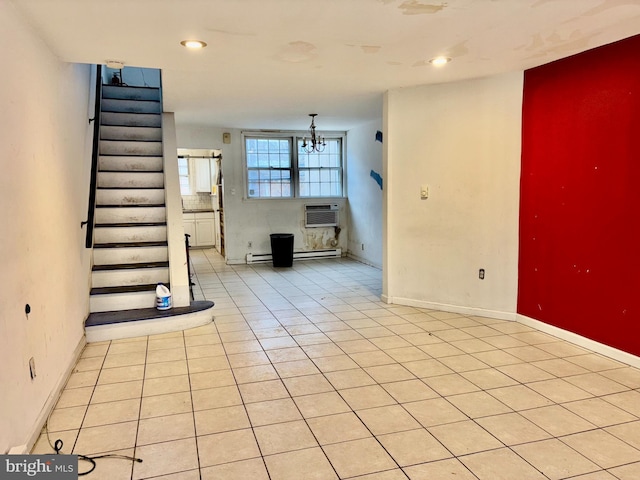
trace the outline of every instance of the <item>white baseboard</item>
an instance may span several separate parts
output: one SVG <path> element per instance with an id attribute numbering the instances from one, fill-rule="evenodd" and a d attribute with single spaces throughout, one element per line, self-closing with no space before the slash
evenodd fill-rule
<path id="1" fill-rule="evenodd" d="M 382 269 L 382 265 L 381 264 L 377 264 L 368 259 L 365 258 L 357 255 L 352 252 L 348 251 L 346 255 L 347 257 L 355 260 L 366 265 L 368 265 L 378 269 Z"/>
<path id="2" fill-rule="evenodd" d="M 386 295 L 382 295 L 381 300 L 386 303 L 391 304 L 396 304 L 428 309 L 476 316 L 515 321 L 516 319 L 516 314 L 512 312 L 500 311 L 473 307 L 469 307 L 454 305 L 431 302 L 400 297 L 391 297 Z"/>
<path id="3" fill-rule="evenodd" d="M 586 348 L 592 351 L 637 368 L 640 368 L 640 357 L 634 355 L 577 334 L 523 315 L 517 314 L 517 319 L 518 322 L 572 343 L 578 346 Z"/>
<path id="4" fill-rule="evenodd" d="M 518 322 L 576 345 L 633 367 L 640 368 L 640 357 L 604 344 L 577 334 L 526 316 L 515 313 L 437 303 L 399 297 L 392 297 L 382 294 L 381 301 L 388 304 L 396 304 L 428 309 L 442 311 L 514 321 Z"/>
<path id="5" fill-rule="evenodd" d="M 83 335 L 74 350 L 71 360 L 66 369 L 60 377 L 54 388 L 49 395 L 36 421 L 32 427 L 28 438 L 25 444 L 11 449 L 11 452 L 17 454 L 28 454 L 35 444 L 51 412 L 54 408 L 73 370 L 78 361 L 86 343 L 86 337 Z M 19 449 L 24 451 L 18 453 Z"/>

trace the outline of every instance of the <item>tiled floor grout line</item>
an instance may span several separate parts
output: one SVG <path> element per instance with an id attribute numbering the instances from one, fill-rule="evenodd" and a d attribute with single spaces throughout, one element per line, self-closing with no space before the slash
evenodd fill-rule
<path id="1" fill-rule="evenodd" d="M 185 356 L 185 361 L 187 372 L 187 379 L 189 383 L 189 397 L 191 405 L 191 415 L 193 423 L 194 439 L 196 450 L 196 455 L 198 467 L 198 478 L 201 479 L 202 477 L 202 469 L 199 450 L 198 434 L 196 421 L 195 414 L 195 410 L 193 396 L 193 388 L 191 374 L 188 359 L 188 352 L 186 342 L 186 338 L 183 331 L 182 333 L 183 345 Z"/>
<path id="2" fill-rule="evenodd" d="M 135 437 L 133 449 L 133 455 L 134 459 L 137 455 L 138 446 L 138 437 L 140 430 L 140 426 L 142 411 L 143 401 L 145 390 L 145 383 L 147 367 L 147 361 L 149 350 L 149 338 L 147 335 L 145 343 L 145 359 L 142 377 L 142 386 L 140 394 L 139 404 Z M 135 462 L 131 462 L 131 480 L 133 480 L 135 469 Z"/>

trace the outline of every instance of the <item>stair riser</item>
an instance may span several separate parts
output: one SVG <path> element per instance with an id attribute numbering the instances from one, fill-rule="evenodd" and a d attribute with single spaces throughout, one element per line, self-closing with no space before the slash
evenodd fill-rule
<path id="1" fill-rule="evenodd" d="M 108 294 L 104 295 L 90 295 L 90 313 L 142 308 L 152 308 L 156 306 L 156 299 L 155 292 L 137 292 L 133 293 Z"/>
<path id="2" fill-rule="evenodd" d="M 100 170 L 121 171 L 125 172 L 132 171 L 138 172 L 143 171 L 159 172 L 163 171 L 163 157 L 149 157 L 127 156 L 100 156 L 98 166 Z"/>
<path id="3" fill-rule="evenodd" d="M 93 250 L 93 260 L 95 265 L 108 265 L 157 262 L 168 261 L 168 251 L 167 247 L 132 247 L 130 248 L 123 247 L 119 248 L 97 248 Z"/>
<path id="4" fill-rule="evenodd" d="M 97 208 L 95 212 L 95 221 L 97 224 L 138 223 L 157 223 L 166 221 L 166 212 L 164 207 L 128 207 L 124 208 L 116 207 L 113 208 L 108 207 L 104 208 Z"/>
<path id="5" fill-rule="evenodd" d="M 134 141 L 162 141 L 162 131 L 160 128 L 144 127 L 112 126 L 106 126 L 102 125 L 100 129 L 100 139 L 105 140 Z"/>
<path id="6" fill-rule="evenodd" d="M 107 271 L 96 271 L 92 272 L 92 288 L 112 287 L 138 285 L 145 285 L 159 283 L 169 283 L 169 272 L 168 268 L 145 268 L 143 269 L 127 269 Z"/>
<path id="7" fill-rule="evenodd" d="M 159 173 L 117 172 L 98 172 L 98 188 L 164 188 L 164 177 L 163 173 Z"/>
<path id="8" fill-rule="evenodd" d="M 136 156 L 162 156 L 163 154 L 162 143 L 153 141 L 146 142 L 105 140 L 101 140 L 99 150 L 100 155 Z"/>
<path id="9" fill-rule="evenodd" d="M 157 114 L 124 113 L 114 112 L 107 112 L 103 111 L 101 114 L 101 125 L 128 126 L 151 127 L 161 127 L 161 116 Z"/>
<path id="10" fill-rule="evenodd" d="M 166 226 L 142 226 L 140 227 L 96 227 L 94 231 L 94 243 L 127 243 L 150 242 L 166 241 L 167 237 Z"/>
<path id="11" fill-rule="evenodd" d="M 160 101 L 160 93 L 159 89 L 155 88 L 125 87 L 127 86 L 114 86 L 102 85 L 102 99 L 116 99 L 139 100 L 147 100 Z"/>
<path id="12" fill-rule="evenodd" d="M 161 113 L 161 105 L 159 102 L 149 101 L 129 100 L 113 99 L 102 99 L 101 106 L 101 111 L 104 112 L 138 113 Z"/>
<path id="13" fill-rule="evenodd" d="M 96 191 L 96 203 L 98 206 L 103 205 L 155 205 L 164 204 L 165 199 L 164 190 L 160 189 L 153 190 L 147 189 L 108 190 L 100 189 Z"/>

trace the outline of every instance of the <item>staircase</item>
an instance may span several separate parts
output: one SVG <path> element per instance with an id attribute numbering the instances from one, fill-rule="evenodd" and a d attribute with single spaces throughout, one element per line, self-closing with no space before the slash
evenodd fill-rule
<path id="1" fill-rule="evenodd" d="M 156 334 L 196 327 L 212 322 L 214 302 L 210 301 L 196 301 L 164 311 L 155 309 L 157 283 L 162 283 L 170 287 L 169 246 L 168 238 L 172 239 L 172 248 L 185 248 L 176 231 L 168 237 L 163 147 L 161 94 L 159 88 L 103 85 L 100 112 L 99 152 L 96 177 L 95 223 L 93 233 L 93 264 L 91 278 L 90 313 L 85 322 L 86 342 L 91 342 Z M 169 198 L 169 204 L 175 212 L 177 199 Z"/>
<path id="2" fill-rule="evenodd" d="M 169 271 L 165 203 L 161 118 L 162 108 L 159 88 L 103 85 L 102 90 L 100 136 L 96 199 L 92 281 L 90 312 L 102 312 L 155 307 L 155 285 L 169 282 Z"/>

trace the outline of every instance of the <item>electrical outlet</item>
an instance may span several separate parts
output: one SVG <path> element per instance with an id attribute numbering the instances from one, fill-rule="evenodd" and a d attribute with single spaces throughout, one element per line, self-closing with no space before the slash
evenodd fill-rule
<path id="1" fill-rule="evenodd" d="M 361 250 L 363 250 L 364 252 L 365 247 L 363 242 L 361 245 Z"/>
<path id="2" fill-rule="evenodd" d="M 31 357 L 29 361 L 29 365 L 30 375 L 31 379 L 35 379 L 36 375 L 36 373 L 35 362 L 34 357 Z"/>
<path id="3" fill-rule="evenodd" d="M 481 268 L 480 270 L 479 268 L 479 279 L 484 280 L 485 276 L 485 269 Z"/>

